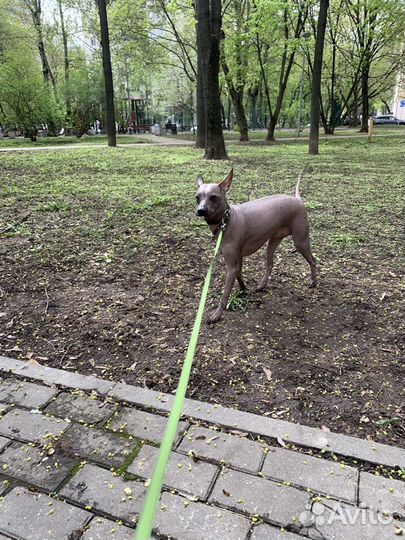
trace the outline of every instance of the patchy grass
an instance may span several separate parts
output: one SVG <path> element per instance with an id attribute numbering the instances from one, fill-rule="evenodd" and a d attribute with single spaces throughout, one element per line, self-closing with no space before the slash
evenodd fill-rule
<path id="1" fill-rule="evenodd" d="M 404 446 L 404 391 L 403 172 L 404 138 L 392 137 L 372 141 L 335 139 L 322 142 L 319 156 L 308 156 L 306 145 L 252 146 L 229 145 L 230 161 L 202 161 L 200 152 L 189 147 L 89 148 L 48 152 L 5 153 L 0 156 L 0 230 L 8 229 L 0 244 L 1 305 L 0 354 L 35 359 L 42 363 L 171 392 L 176 386 L 204 278 L 213 249 L 207 226 L 195 216 L 195 177 L 200 173 L 209 181 L 220 181 L 234 165 L 235 177 L 229 196 L 233 204 L 278 192 L 293 193 L 299 170 L 305 170 L 301 188 L 310 215 L 312 248 L 320 264 L 320 288 L 309 291 L 309 267 L 287 239 L 279 247 L 268 292 L 232 297 L 230 307 L 219 324 L 203 328 L 190 384 L 189 396 L 301 423 L 318 426 Z M 250 292 L 254 290 L 264 269 L 265 255 L 263 250 L 245 260 L 244 276 Z M 215 269 L 209 308 L 214 306 L 223 287 L 224 267 L 220 257 Z M 271 369 L 272 377 L 269 382 L 262 368 Z M 21 224 L 20 217 L 32 212 Z M 397 417 L 402 421 L 383 422 Z"/>
<path id="2" fill-rule="evenodd" d="M 92 145 L 107 145 L 107 136 L 103 135 L 91 136 L 85 135 L 80 138 L 73 136 L 43 137 L 38 137 L 38 141 L 34 142 L 27 138 L 21 137 L 14 139 L 5 138 L 0 140 L 0 148 L 26 147 L 28 148 L 33 147 L 73 145 L 79 144 Z M 149 142 L 147 138 L 142 138 L 142 136 L 117 135 L 117 144 L 132 144 Z"/>
<path id="3" fill-rule="evenodd" d="M 338 127 L 335 131 L 335 135 L 324 135 L 322 128 L 320 131 L 320 138 L 325 139 L 332 140 L 342 136 L 347 137 L 361 137 L 367 138 L 369 134 L 359 133 L 359 128 Z M 398 136 L 405 135 L 405 126 L 374 126 L 373 135 Z M 289 128 L 275 129 L 275 139 L 293 138 L 297 138 L 297 128 L 291 129 Z M 267 130 L 263 129 L 249 130 L 249 136 L 250 140 L 256 142 L 265 140 Z M 238 141 L 239 137 L 239 132 L 235 130 L 224 130 L 224 136 L 226 141 Z M 180 138 L 188 140 L 195 140 L 196 135 L 190 132 L 179 132 L 177 136 L 169 134 L 166 136 L 173 138 Z M 308 140 L 309 132 L 309 128 L 305 127 L 300 134 L 300 138 L 304 141 Z"/>

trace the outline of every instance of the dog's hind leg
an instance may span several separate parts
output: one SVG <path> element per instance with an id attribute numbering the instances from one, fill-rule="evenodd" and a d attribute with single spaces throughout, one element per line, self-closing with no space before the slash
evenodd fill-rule
<path id="1" fill-rule="evenodd" d="M 242 256 L 239 260 L 239 263 L 236 275 L 236 278 L 238 282 L 240 289 L 241 292 L 244 292 L 246 290 L 246 286 L 243 279 L 242 274 L 242 267 L 243 261 Z"/>
<path id="2" fill-rule="evenodd" d="M 274 261 L 274 254 L 278 246 L 282 242 L 283 237 L 279 238 L 273 238 L 269 240 L 267 247 L 266 264 L 265 273 L 256 290 L 259 292 L 265 290 L 267 286 L 268 280 L 272 270 Z"/>
<path id="3" fill-rule="evenodd" d="M 317 287 L 317 271 L 316 260 L 311 252 L 309 236 L 308 227 L 304 227 L 304 231 L 300 230 L 293 230 L 292 235 L 294 244 L 297 250 L 306 260 L 309 264 L 311 269 L 311 276 L 312 280 L 311 287 Z"/>

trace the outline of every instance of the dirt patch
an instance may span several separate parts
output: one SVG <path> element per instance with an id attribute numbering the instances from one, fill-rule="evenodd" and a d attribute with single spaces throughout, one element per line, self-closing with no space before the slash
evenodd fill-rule
<path id="1" fill-rule="evenodd" d="M 309 290 L 309 267 L 287 239 L 278 251 L 268 293 L 249 292 L 244 298 L 236 296 L 219 324 L 203 328 L 187 396 L 274 417 L 364 437 L 405 447 L 404 335 L 401 200 L 402 185 L 398 175 L 400 158 L 381 173 L 363 162 L 347 167 L 348 145 L 340 149 L 331 151 L 323 147 L 323 161 L 307 173 L 305 195 L 310 213 L 312 243 L 320 267 L 320 287 Z M 103 197 L 81 189 L 76 194 L 69 189 L 57 195 L 58 204 L 44 208 L 50 202 L 45 194 L 24 193 L 26 180 L 11 173 L 14 198 L 10 199 L 10 181 L 2 213 L 4 223 L 10 223 L 29 208 L 35 208 L 28 220 L 1 241 L 1 263 L 0 354 L 34 360 L 47 365 L 127 382 L 170 393 L 176 388 L 212 246 L 207 231 L 193 216 L 193 186 L 183 188 L 196 169 L 205 166 L 190 149 L 171 149 L 166 152 L 190 153 L 189 161 L 176 183 L 184 198 L 179 198 L 167 181 L 166 172 L 153 169 L 144 193 L 120 199 Z M 290 191 L 296 159 L 283 163 L 291 148 L 280 159 L 278 171 L 270 181 L 264 171 L 270 154 L 276 159 L 277 149 L 256 149 L 252 157 L 240 150 L 233 160 L 246 176 L 235 189 L 234 200 L 245 200 L 247 192 L 260 197 L 264 191 Z M 250 291 L 254 291 L 264 268 L 264 250 L 246 260 L 244 274 Z M 211 308 L 218 301 L 225 274 L 221 257 L 215 270 L 210 299 Z M 135 158 L 127 150 L 128 171 L 135 167 Z M 157 189 L 160 199 L 148 199 L 148 189 Z M 78 180 L 89 171 L 77 166 Z M 155 159 L 164 162 L 166 153 L 155 154 Z M 72 161 L 65 166 L 71 175 Z M 91 168 L 99 168 L 95 157 Z M 35 162 L 37 173 L 42 164 Z M 337 173 L 340 164 L 345 173 Z"/>

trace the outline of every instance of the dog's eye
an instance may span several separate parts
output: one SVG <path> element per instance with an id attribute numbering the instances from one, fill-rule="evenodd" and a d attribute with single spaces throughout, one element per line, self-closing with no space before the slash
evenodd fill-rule
<path id="1" fill-rule="evenodd" d="M 199 202 L 199 197 L 197 194 L 196 199 L 196 201 Z"/>
<path id="2" fill-rule="evenodd" d="M 208 198 L 212 201 L 214 201 L 218 199 L 218 196 L 214 195 L 212 195 Z"/>

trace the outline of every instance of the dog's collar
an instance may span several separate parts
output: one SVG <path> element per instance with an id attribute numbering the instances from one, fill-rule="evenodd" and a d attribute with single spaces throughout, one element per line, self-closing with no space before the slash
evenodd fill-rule
<path id="1" fill-rule="evenodd" d="M 230 208 L 227 208 L 221 220 L 218 224 L 214 224 L 217 225 L 212 233 L 212 239 L 216 239 L 215 238 L 221 229 L 224 233 L 227 227 L 229 219 L 230 219 Z"/>

